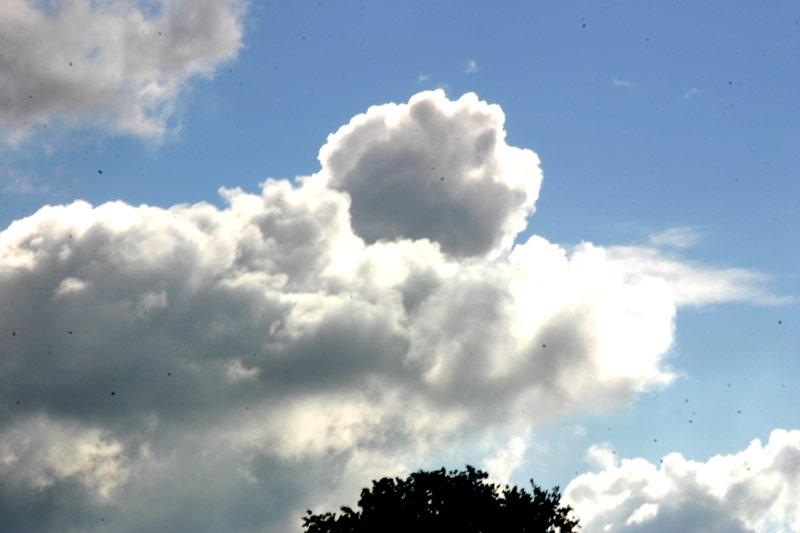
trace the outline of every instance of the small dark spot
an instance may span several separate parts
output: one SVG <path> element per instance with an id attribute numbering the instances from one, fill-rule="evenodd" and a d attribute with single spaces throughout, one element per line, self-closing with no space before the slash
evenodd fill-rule
<path id="1" fill-rule="evenodd" d="M 653 440 L 654 443 L 657 443 L 658 441 L 657 437 L 656 439 L 655 437 Z"/>
<path id="2" fill-rule="evenodd" d="M 115 396 L 115 391 L 111 391 L 110 394 L 111 396 Z"/>
<path id="3" fill-rule="evenodd" d="M 16 333 L 13 329 L 12 332 L 12 336 L 16 336 Z"/>
<path id="4" fill-rule="evenodd" d="M 69 62 L 69 66 L 73 66 L 73 63 L 71 62 Z"/>
<path id="5" fill-rule="evenodd" d="M 737 414 L 741 414 L 742 411 L 741 410 L 737 410 Z"/>
<path id="6" fill-rule="evenodd" d="M 687 397 L 685 400 L 685 403 L 688 403 L 689 401 L 689 400 Z"/>
<path id="7" fill-rule="evenodd" d="M 302 36 L 302 40 L 306 40 L 306 36 L 304 36 L 306 35 Z"/>
<path id="8" fill-rule="evenodd" d="M 691 424 L 694 422 L 690 419 L 688 422 Z"/>
<path id="9" fill-rule="evenodd" d="M 171 376 L 172 375 L 171 372 L 167 372 L 167 376 Z"/>
<path id="10" fill-rule="evenodd" d="M 584 22 L 582 25 L 583 28 L 586 28 L 586 24 Z"/>
<path id="11" fill-rule="evenodd" d="M 98 174 L 102 175 L 103 173 L 103 171 L 99 169 L 97 171 Z"/>
<path id="12" fill-rule="evenodd" d="M 440 176 L 440 181 L 445 181 L 443 180 L 445 179 L 443 175 L 441 178 Z"/>
<path id="13" fill-rule="evenodd" d="M 20 405 L 21 403 L 18 399 L 16 402 L 16 405 Z"/>
<path id="14" fill-rule="evenodd" d="M 660 459 L 660 463 L 663 463 L 663 459 Z"/>
<path id="15" fill-rule="evenodd" d="M 542 344 L 542 348 L 546 348 L 548 346 L 546 344 Z"/>
<path id="16" fill-rule="evenodd" d="M 158 34 L 160 37 L 162 34 L 162 32 L 159 31 Z"/>
<path id="17" fill-rule="evenodd" d="M 68 238 L 72 239 L 71 238 L 73 237 L 71 233 L 69 235 L 68 233 Z"/>
<path id="18" fill-rule="evenodd" d="M 68 330 L 68 334 L 71 335 L 73 334 L 73 331 L 72 330 Z"/>
<path id="19" fill-rule="evenodd" d="M 731 384 L 729 383 L 728 382 L 727 387 L 731 387 Z"/>
<path id="20" fill-rule="evenodd" d="M 781 325 L 782 324 L 782 320 L 778 320 L 778 324 Z"/>
<path id="21" fill-rule="evenodd" d="M 734 83 L 731 81 L 729 81 L 728 84 L 730 86 Z"/>
<path id="22" fill-rule="evenodd" d="M 28 99 L 32 99 L 32 95 L 28 95 Z"/>

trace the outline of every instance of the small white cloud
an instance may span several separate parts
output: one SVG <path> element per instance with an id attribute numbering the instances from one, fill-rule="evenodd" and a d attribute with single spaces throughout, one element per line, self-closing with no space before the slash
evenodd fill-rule
<path id="1" fill-rule="evenodd" d="M 683 96 L 684 100 L 689 100 L 699 93 L 699 90 L 694 87 L 689 90 L 685 92 Z"/>
<path id="2" fill-rule="evenodd" d="M 467 66 L 466 71 L 465 71 L 467 74 L 472 73 L 478 72 L 479 69 L 477 63 L 473 60 L 469 60 Z"/>
<path id="3" fill-rule="evenodd" d="M 421 73 L 418 76 L 417 82 L 420 83 L 422 83 L 430 79 L 430 75 Z"/>
<path id="4" fill-rule="evenodd" d="M 611 82 L 613 86 L 618 87 L 633 88 L 634 86 L 635 85 L 631 82 L 626 80 L 616 78 L 612 78 Z"/>

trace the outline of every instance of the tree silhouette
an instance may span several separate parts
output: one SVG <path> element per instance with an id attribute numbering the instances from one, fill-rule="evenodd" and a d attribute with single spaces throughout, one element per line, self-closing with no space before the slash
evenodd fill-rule
<path id="1" fill-rule="evenodd" d="M 386 478 L 373 482 L 372 489 L 363 488 L 358 504 L 360 511 L 341 506 L 341 514 L 332 513 L 314 514 L 309 510 L 303 520 L 303 527 L 307 533 L 406 533 L 414 531 L 450 531 L 460 533 L 566 533 L 578 532 L 578 521 L 570 518 L 571 507 L 560 507 L 559 486 L 549 491 L 540 489 L 531 480 L 533 494 L 516 487 L 501 489 L 498 485 L 487 483 L 488 474 L 467 465 L 465 471 L 452 470 L 449 474 L 443 469 L 428 472 L 422 471 L 411 474 L 406 480 Z"/>

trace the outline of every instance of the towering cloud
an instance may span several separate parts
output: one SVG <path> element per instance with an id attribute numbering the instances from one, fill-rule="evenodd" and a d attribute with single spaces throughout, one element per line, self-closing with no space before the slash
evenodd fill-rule
<path id="1" fill-rule="evenodd" d="M 525 447 L 514 437 L 564 414 L 619 405 L 640 391 L 668 385 L 674 375 L 664 363 L 671 344 L 676 310 L 680 305 L 766 297 L 758 277 L 732 276 L 708 298 L 695 281 L 716 271 L 661 257 L 656 249 L 628 248 L 623 253 L 585 243 L 569 250 L 536 236 L 510 249 L 537 197 L 540 177 L 535 153 L 505 145 L 502 112 L 470 95 L 451 102 L 439 91 L 415 95 L 408 104 L 373 108 L 333 135 L 319 153 L 323 168 L 311 177 L 263 183 L 260 195 L 222 189 L 226 209 L 200 204 L 160 208 L 113 203 L 94 207 L 84 202 L 43 208 L 0 233 L 0 480 L 0 517 L 11 517 L 15 530 L 212 531 L 295 530 L 306 507 L 344 502 L 372 477 L 400 473 L 450 443 L 498 430 L 510 436 L 510 450 L 486 461 L 507 477 Z"/>

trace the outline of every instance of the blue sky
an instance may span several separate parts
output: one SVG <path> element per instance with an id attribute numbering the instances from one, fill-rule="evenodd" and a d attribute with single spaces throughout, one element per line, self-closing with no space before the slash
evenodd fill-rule
<path id="1" fill-rule="evenodd" d="M 5 300 L 1 318 L 8 369 L 1 381 L 5 406 L 0 413 L 0 452 L 15 459 L 0 467 L 22 503 L 46 506 L 45 518 L 0 505 L 11 525 L 45 531 L 61 519 L 83 532 L 112 527 L 85 517 L 108 516 L 124 532 L 151 502 L 142 494 L 173 489 L 152 465 L 161 464 L 179 480 L 191 479 L 193 462 L 170 456 L 174 448 L 197 460 L 216 450 L 206 472 L 247 472 L 242 479 L 224 477 L 202 494 L 184 493 L 146 517 L 152 529 L 283 531 L 299 525 L 269 479 L 290 480 L 289 466 L 307 474 L 333 472 L 320 487 L 292 484 L 297 508 L 350 503 L 369 478 L 474 463 L 504 482 L 562 486 L 591 533 L 610 523 L 618 531 L 663 531 L 686 513 L 701 527 L 740 531 L 796 531 L 800 444 L 800 304 L 800 179 L 800 7 L 795 2 L 509 2 L 500 7 L 484 2 L 161 2 L 55 3 L 46 16 L 33 1 L 1 0 L 0 36 L 0 287 Z M 775 478 L 774 506 L 735 506 L 723 495 L 700 511 L 671 492 L 608 509 L 604 478 L 624 483 L 670 479 L 660 460 L 678 472 L 706 472 L 712 455 L 722 455 L 710 485 L 727 495 Z M 569 375 L 570 347 L 531 365 L 524 363 L 527 328 L 573 340 L 590 365 L 609 360 L 617 375 L 577 371 L 576 390 L 549 394 L 545 364 Z M 422 161 L 439 161 L 454 172 L 441 184 L 463 185 L 479 124 L 498 135 L 483 166 L 503 188 L 420 193 L 414 184 Z M 122 383 L 132 367 L 166 369 L 172 356 L 197 378 L 168 394 L 143 373 L 125 386 L 138 394 L 123 408 L 98 408 L 85 392 L 105 379 Z M 494 384 L 463 373 L 472 349 L 499 372 L 531 373 L 530 384 L 501 401 L 491 396 Z M 441 152 L 402 129 L 416 102 L 448 112 L 429 123 L 444 131 Z M 423 347 L 433 359 L 418 383 L 393 366 L 373 367 L 354 353 L 392 353 L 399 341 L 398 358 L 411 365 Z M 285 358 L 285 392 L 275 393 L 266 369 L 240 357 L 249 347 Z M 262 415 L 228 443 L 226 409 L 239 410 L 246 402 Z M 77 316 L 91 332 L 75 350 L 49 334 Z M 347 423 L 373 416 L 379 435 L 400 435 L 394 445 L 372 442 Z M 331 317 L 314 315 L 313 297 L 333 298 L 342 291 L 373 311 L 318 303 Z M 47 343 L 59 365 L 37 367 L 23 379 L 17 373 Z M 392 301 L 399 293 L 429 302 L 397 319 Z M 631 370 L 605 351 L 638 353 L 655 367 Z M 193 351 L 178 347 L 192 328 L 212 336 Z M 297 456 L 274 448 L 278 433 L 294 434 Z M 458 376 L 477 379 L 475 402 L 462 398 Z M 320 242 L 302 241 L 308 217 L 320 221 Z M 536 291 L 580 285 L 568 302 Z M 768 466 L 740 479 L 734 475 L 747 458 Z M 186 517 L 192 505 L 206 506 L 224 518 Z M 43 382 L 59 393 L 51 399 L 28 399 Z M 329 376 L 307 382 L 297 377 L 312 368 L 328 368 Z M 362 327 L 335 320 L 336 313 L 370 317 Z M 63 506 L 41 504 L 45 490 L 63 494 Z M 114 363 L 103 362 L 114 343 L 129 345 Z M 490 340 L 522 355 L 499 360 Z M 601 327 L 617 301 L 635 303 Z M 64 234 L 81 246 L 64 260 Z M 400 396 L 423 413 L 399 414 Z M 297 210 L 270 216 L 282 200 Z M 556 265 L 559 253 L 574 263 L 564 272 Z M 141 309 L 164 314 L 145 325 Z M 441 417 L 443 430 L 433 430 L 425 416 Z M 511 158 L 533 151 L 541 164 Z M 77 358 L 95 370 L 73 374 Z M 75 468 L 47 462 L 70 456 Z M 316 426 L 332 440 L 306 436 Z M 145 401 L 149 390 L 169 408 Z M 268 499 L 270 512 L 247 506 Z M 374 119 L 375 134 L 357 137 Z M 471 310 L 486 297 L 485 315 Z M 235 506 L 223 494 L 245 495 Z M 450 315 L 469 316 L 469 328 Z M 528 415 L 507 414 L 525 404 Z M 218 394 L 219 407 L 202 402 Z"/>

